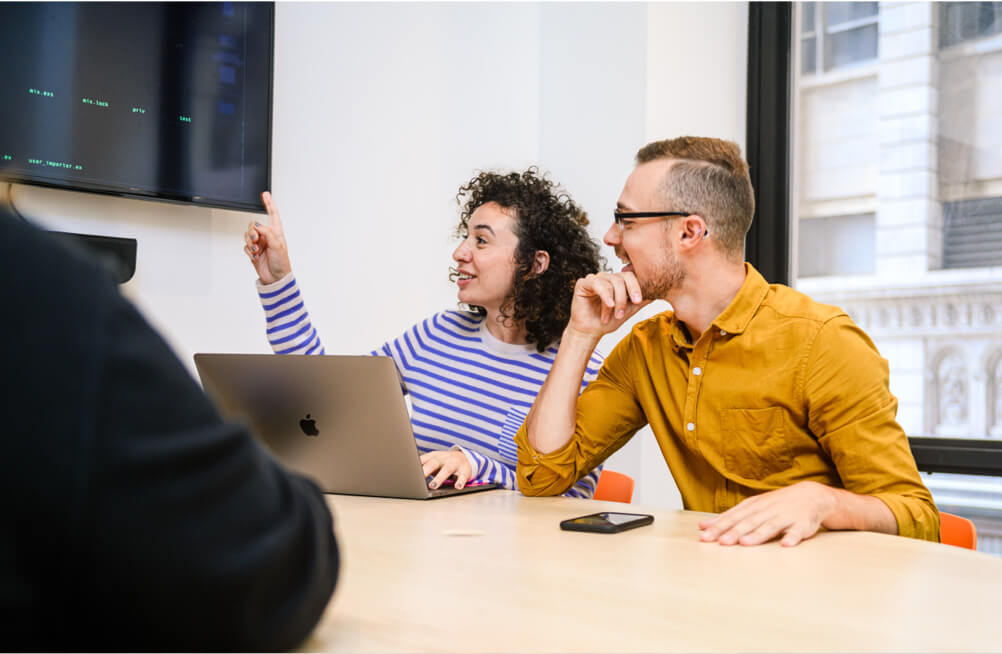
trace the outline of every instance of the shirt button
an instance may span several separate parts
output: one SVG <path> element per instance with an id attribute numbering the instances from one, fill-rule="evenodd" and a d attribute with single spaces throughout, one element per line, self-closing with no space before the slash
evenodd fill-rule
<path id="1" fill-rule="evenodd" d="M 691 432 L 692 430 L 693 432 L 695 428 L 695 424 L 691 422 L 688 422 L 686 426 L 687 430 Z"/>
<path id="2" fill-rule="evenodd" d="M 720 335 L 724 336 L 728 334 L 727 333 L 725 330 L 721 329 L 720 331 Z"/>
<path id="3" fill-rule="evenodd" d="M 702 370 L 701 369 L 700 367 L 695 367 L 693 370 L 693 374 L 697 376 L 701 375 Z"/>

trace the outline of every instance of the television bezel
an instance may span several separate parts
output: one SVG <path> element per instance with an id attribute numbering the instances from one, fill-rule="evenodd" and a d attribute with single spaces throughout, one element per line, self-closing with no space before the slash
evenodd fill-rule
<path id="1" fill-rule="evenodd" d="M 160 202 L 188 206 L 200 206 L 210 208 L 266 213 L 263 203 L 259 201 L 254 204 L 222 201 L 168 192 L 150 191 L 91 183 L 83 181 L 69 181 L 61 182 L 8 170 L 0 165 L 0 181 L 11 184 L 18 184 L 95 194 L 99 195 Z M 244 4 L 266 5 L 269 16 L 269 59 L 267 84 L 268 94 L 266 125 L 267 130 L 265 172 L 266 187 L 262 191 L 271 189 L 274 86 L 274 75 L 275 7 L 274 2 L 261 3 L 244 0 Z"/>

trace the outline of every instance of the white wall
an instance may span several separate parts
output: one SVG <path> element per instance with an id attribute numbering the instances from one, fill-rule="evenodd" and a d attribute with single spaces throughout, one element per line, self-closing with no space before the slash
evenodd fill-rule
<path id="1" fill-rule="evenodd" d="M 702 3 L 667 2 L 650 4 L 648 12 L 647 97 L 646 135 L 643 142 L 688 134 L 733 139 L 745 152 L 747 83 L 748 13 L 747 2 Z M 655 506 L 681 506 L 679 495 L 655 440 L 649 428 L 644 428 L 627 447 L 636 447 L 637 491 L 634 501 Z M 666 307 L 656 302 L 636 317 L 642 319 Z M 620 337 L 626 334 L 621 330 L 613 336 Z"/>
<path id="2" fill-rule="evenodd" d="M 454 306 L 454 290 L 447 280 L 456 210 L 454 191 L 480 168 L 521 168 L 534 163 L 551 172 L 591 214 L 593 236 L 602 236 L 636 150 L 647 141 L 689 133 L 732 138 L 744 146 L 747 30 L 747 3 L 281 3 L 276 4 L 273 190 L 281 209 L 297 275 L 329 352 L 363 353 L 434 310 Z M 124 288 L 189 366 L 196 351 L 268 352 L 251 269 L 242 252 L 242 231 L 254 215 L 16 186 L 12 197 L 22 213 L 52 228 L 138 238 L 138 274 Z M 642 433 L 609 461 L 611 466 L 637 478 L 636 502 L 665 507 L 681 506 L 652 435 Z M 607 352 L 624 332 L 602 341 Z M 610 250 L 605 249 L 610 265 L 619 266 Z"/>

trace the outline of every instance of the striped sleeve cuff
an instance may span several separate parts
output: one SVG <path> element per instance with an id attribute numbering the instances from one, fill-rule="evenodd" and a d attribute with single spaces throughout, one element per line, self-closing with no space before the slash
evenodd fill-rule
<path id="1" fill-rule="evenodd" d="M 458 445 L 453 445 L 452 449 L 457 450 L 463 453 L 471 467 L 472 472 L 469 481 L 479 479 L 486 461 L 486 458 L 463 447 Z"/>
<path id="2" fill-rule="evenodd" d="M 325 354 L 324 349 L 303 302 L 298 285 L 292 272 L 272 284 L 263 284 L 257 280 L 257 290 L 266 318 L 266 334 L 273 351 L 277 354 Z"/>
<path id="3" fill-rule="evenodd" d="M 481 480 L 483 481 L 496 483 L 503 488 L 509 490 L 518 490 L 516 476 L 514 470 L 503 463 L 493 459 L 487 459 L 487 470 Z"/>
<path id="4" fill-rule="evenodd" d="M 590 499 L 593 497 L 602 468 L 602 466 L 598 466 L 589 473 L 580 479 L 567 491 L 563 495 L 567 497 L 571 497 L 585 499 Z"/>
<path id="5" fill-rule="evenodd" d="M 475 474 L 470 478 L 487 483 L 495 483 L 506 490 L 518 490 L 515 471 L 503 463 L 457 445 L 453 449 L 458 449 L 464 453 L 471 462 Z"/>
<path id="6" fill-rule="evenodd" d="M 454 444 L 452 449 L 459 450 L 465 455 L 471 466 L 473 472 L 469 481 L 475 480 L 487 483 L 496 483 L 507 490 L 517 490 L 515 471 L 503 463 Z"/>

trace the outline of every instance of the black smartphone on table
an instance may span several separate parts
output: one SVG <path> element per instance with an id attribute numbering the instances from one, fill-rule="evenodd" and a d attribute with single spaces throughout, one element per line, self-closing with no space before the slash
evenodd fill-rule
<path id="1" fill-rule="evenodd" d="M 622 513 L 616 512 L 601 512 L 560 521 L 560 529 L 574 531 L 585 531 L 603 533 L 616 533 L 653 523 L 654 517 L 648 514 Z"/>

